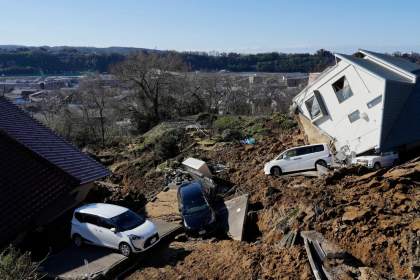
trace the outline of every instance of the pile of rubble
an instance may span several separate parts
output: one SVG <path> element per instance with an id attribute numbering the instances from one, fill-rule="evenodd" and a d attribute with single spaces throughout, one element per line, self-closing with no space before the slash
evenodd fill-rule
<path id="1" fill-rule="evenodd" d="M 245 145 L 237 143 L 216 143 L 210 148 L 202 149 L 198 146 L 193 146 L 178 157 L 185 158 L 192 156 L 206 160 L 210 166 L 223 166 L 215 179 L 230 186 L 232 196 L 249 193 L 248 217 L 243 241 L 213 239 L 207 240 L 180 240 L 173 242 L 158 255 L 144 263 L 138 272 L 132 275 L 130 279 L 205 279 L 212 278 L 235 279 L 314 279 L 302 233 L 304 231 L 315 231 L 346 253 L 348 258 L 336 259 L 324 258 L 322 264 L 331 271 L 339 271 L 337 279 L 414 279 L 419 276 L 420 252 L 419 246 L 420 230 L 419 206 L 420 196 L 420 159 L 415 160 L 393 168 L 373 171 L 357 168 L 343 168 L 321 178 L 297 176 L 270 177 L 263 174 L 263 165 L 287 148 L 304 144 L 304 136 L 296 130 L 282 134 L 272 134 L 259 140 L 255 145 Z M 148 171 L 140 177 L 137 173 L 132 165 L 122 173 L 123 167 L 115 172 L 124 178 L 119 181 L 123 184 L 132 184 L 137 191 L 145 193 L 148 200 L 163 188 L 165 182 L 189 179 L 178 173 L 168 174 L 166 180 L 163 172 Z"/>
<path id="2" fill-rule="evenodd" d="M 265 243 L 279 244 L 283 247 L 288 244 L 295 243 L 294 232 L 304 230 L 315 230 L 321 233 L 329 240 L 335 242 L 360 262 L 359 266 L 372 268 L 377 274 L 384 278 L 411 279 L 418 275 L 420 224 L 419 212 L 420 184 L 420 159 L 416 159 L 403 165 L 388 170 L 384 169 L 374 172 L 352 168 L 343 168 L 324 178 L 286 177 L 274 178 L 266 176 L 262 173 L 262 165 L 267 160 L 267 156 L 272 157 L 283 149 L 283 145 L 297 145 L 300 139 L 292 136 L 283 136 L 278 145 L 269 145 L 270 139 L 259 147 L 249 147 L 239 146 L 231 147 L 231 151 L 223 150 L 207 156 L 225 162 L 229 169 L 227 176 L 237 187 L 245 189 L 252 194 L 250 198 L 257 210 L 257 224 L 261 235 L 259 239 Z M 358 275 L 348 275 L 349 279 L 362 276 Z"/>

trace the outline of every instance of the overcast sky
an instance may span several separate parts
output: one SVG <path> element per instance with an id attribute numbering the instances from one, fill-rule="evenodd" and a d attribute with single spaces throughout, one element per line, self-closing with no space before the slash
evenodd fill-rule
<path id="1" fill-rule="evenodd" d="M 354 0 L 350 1 L 326 0 L 201 0 L 27 0 L 0 0 L 0 44 L 13 44 L 37 46 L 44 45 L 56 46 L 60 45 L 105 47 L 112 46 L 125 46 L 188 51 L 215 51 L 224 52 L 233 51 L 247 53 L 274 51 L 289 52 L 311 52 L 323 48 L 333 51 L 349 53 L 353 52 L 358 48 L 389 52 L 398 51 L 420 51 L 420 0 Z"/>

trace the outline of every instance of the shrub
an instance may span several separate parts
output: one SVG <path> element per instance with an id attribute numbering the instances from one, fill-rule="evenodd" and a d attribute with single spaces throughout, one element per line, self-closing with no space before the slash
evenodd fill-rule
<path id="1" fill-rule="evenodd" d="M 241 122 L 239 118 L 234 116 L 220 116 L 215 120 L 213 125 L 216 130 L 221 131 L 228 129 L 234 129 L 238 130 L 240 128 L 241 124 Z"/>
<path id="2" fill-rule="evenodd" d="M 213 114 L 207 113 L 201 113 L 197 116 L 196 120 L 199 124 L 207 126 L 211 126 L 217 117 Z"/>
<path id="3" fill-rule="evenodd" d="M 225 141 L 230 141 L 239 140 L 243 138 L 244 137 L 243 133 L 239 130 L 233 129 L 224 129 L 221 135 L 222 140 Z"/>
<path id="4" fill-rule="evenodd" d="M 265 119 L 259 119 L 254 122 L 255 123 L 250 123 L 249 127 L 246 130 L 246 134 L 250 136 L 254 136 L 267 135 L 269 131 L 269 129 L 264 126 Z"/>
<path id="5" fill-rule="evenodd" d="M 28 252 L 21 254 L 18 250 L 11 246 L 10 246 L 0 253 L 0 279 L 5 280 L 23 279 L 28 280 L 34 280 L 44 278 L 37 271 L 40 264 L 32 262 L 30 253 Z"/>
<path id="6" fill-rule="evenodd" d="M 175 129 L 167 132 L 163 134 L 161 138 L 157 141 L 154 147 L 154 150 L 157 156 L 161 159 L 165 160 L 174 157 L 179 154 L 180 150 L 179 149 L 179 145 L 182 138 L 183 133 L 183 129 Z"/>
<path id="7" fill-rule="evenodd" d="M 286 114 L 283 114 L 277 113 L 272 116 L 273 121 L 277 124 L 279 128 L 286 130 L 292 129 L 293 128 L 297 126 L 297 125 L 296 121 Z"/>

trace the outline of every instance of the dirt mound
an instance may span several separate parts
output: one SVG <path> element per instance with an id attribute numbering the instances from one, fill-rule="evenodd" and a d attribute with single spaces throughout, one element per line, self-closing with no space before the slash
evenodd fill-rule
<path id="1" fill-rule="evenodd" d="M 269 137 L 255 146 L 239 145 L 232 145 L 208 152 L 205 156 L 213 161 L 225 164 L 228 168 L 224 177 L 235 185 L 238 192 L 250 192 L 250 210 L 255 210 L 258 238 L 265 244 L 277 244 L 289 230 L 316 230 L 323 233 L 325 237 L 337 243 L 351 254 L 365 266 L 372 268 L 384 278 L 414 279 L 415 275 L 414 271 L 419 262 L 418 250 L 420 214 L 420 158 L 388 170 L 384 169 L 375 172 L 361 168 L 345 168 L 338 170 L 326 178 L 285 177 L 275 178 L 263 174 L 263 166 L 266 161 L 275 157 L 279 152 L 291 146 L 302 144 L 303 139 L 297 131 L 290 135 L 281 135 L 275 138 Z"/>
<path id="2" fill-rule="evenodd" d="M 223 164 L 227 168 L 217 175 L 221 182 L 226 182 L 235 188 L 233 194 L 250 193 L 249 218 L 246 227 L 247 242 L 225 240 L 173 242 L 162 255 L 161 262 L 146 263 L 140 271 L 130 277 L 133 279 L 313 279 L 302 242 L 298 237 L 292 247 L 285 247 L 283 241 L 287 234 L 304 230 L 316 230 L 348 252 L 365 268 L 359 274 L 351 276 L 360 279 L 368 279 L 368 275 L 375 275 L 387 279 L 415 279 L 420 260 L 418 245 L 420 241 L 420 187 L 420 158 L 388 170 L 382 169 L 374 172 L 370 170 L 358 168 L 343 168 L 324 178 L 291 177 L 287 176 L 277 178 L 263 174 L 263 165 L 289 147 L 304 144 L 304 137 L 297 129 L 286 133 L 273 132 L 260 140 L 254 145 L 243 145 L 231 143 L 214 143 L 204 149 L 197 145 L 190 145 L 179 157 L 195 156 L 204 160 L 211 164 Z M 162 188 L 164 178 L 163 174 L 155 171 L 154 163 L 144 154 L 138 164 L 130 159 L 130 163 L 123 163 L 116 169 L 114 182 L 131 187 L 135 190 L 144 193 L 148 199 Z"/>
<path id="3" fill-rule="evenodd" d="M 167 251 L 167 255 L 162 256 L 166 259 L 165 263 L 172 262 L 173 265 L 157 265 L 157 267 L 146 267 L 148 264 L 130 277 L 129 279 L 259 279 L 312 279 L 309 265 L 307 263 L 303 247 L 299 246 L 287 250 L 280 248 L 274 247 L 264 244 L 250 244 L 243 242 L 239 242 L 228 240 L 214 242 L 210 241 L 190 241 L 185 243 L 173 242 Z M 178 252 L 174 256 L 173 252 Z"/>

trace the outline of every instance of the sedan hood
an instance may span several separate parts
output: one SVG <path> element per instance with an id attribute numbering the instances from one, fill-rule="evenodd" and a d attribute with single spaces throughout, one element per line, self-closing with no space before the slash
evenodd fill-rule
<path id="1" fill-rule="evenodd" d="M 199 229 L 207 225 L 211 222 L 212 218 L 212 212 L 209 208 L 205 210 L 201 211 L 191 214 L 184 214 L 184 221 L 187 227 L 191 229 Z"/>

